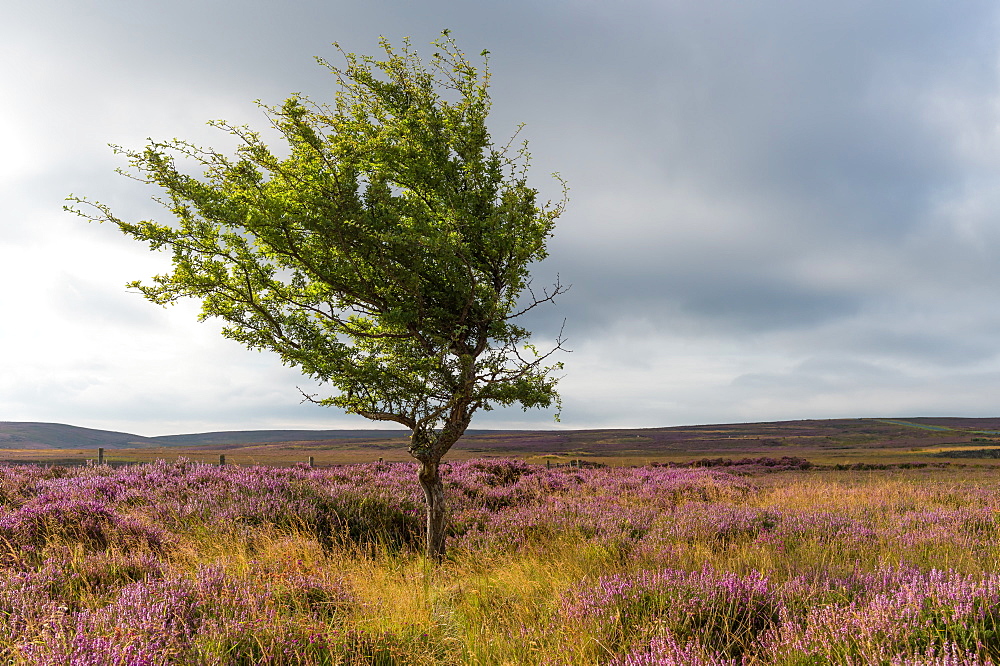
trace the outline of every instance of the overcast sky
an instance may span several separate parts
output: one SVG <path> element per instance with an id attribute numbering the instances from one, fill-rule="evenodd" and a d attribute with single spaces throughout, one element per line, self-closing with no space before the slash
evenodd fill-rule
<path id="1" fill-rule="evenodd" d="M 432 0 L 170 0 L 6 0 L 0 7 L 0 420 L 58 422 L 151 435 L 226 429 L 368 427 L 365 420 L 300 402 L 297 387 L 312 386 L 297 371 L 221 337 L 218 323 L 197 323 L 194 302 L 163 310 L 124 288 L 126 282 L 165 270 L 169 262 L 106 225 L 91 224 L 60 210 L 69 193 L 106 202 L 124 219 L 169 219 L 145 187 L 114 174 L 121 164 L 106 144 L 141 147 L 147 139 L 181 138 L 226 147 L 226 135 L 205 125 L 212 118 L 260 127 L 266 122 L 253 100 L 274 104 L 297 91 L 321 101 L 333 95 L 334 79 L 312 57 L 338 60 L 334 40 L 349 51 L 375 54 L 380 34 L 397 43 L 407 35 L 421 51 L 446 27 L 469 54 L 491 51 L 494 138 L 502 141 L 522 121 L 534 156 L 533 183 L 547 198 L 559 195 L 550 173 L 558 170 L 571 186 L 571 204 L 557 227 L 550 258 L 534 270 L 540 283 L 558 274 L 573 290 L 528 323 L 541 345 L 567 320 L 563 422 L 556 425 L 550 411 L 480 413 L 473 427 L 637 427 L 810 418 L 937 415 L 997 416 L 1000 405 L 1000 4 L 983 1 L 624 0 L 467 2 Z"/>

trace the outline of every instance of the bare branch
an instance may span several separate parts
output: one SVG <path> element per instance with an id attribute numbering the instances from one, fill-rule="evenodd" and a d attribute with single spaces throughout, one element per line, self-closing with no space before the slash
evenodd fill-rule
<path id="1" fill-rule="evenodd" d="M 554 302 L 556 297 L 569 291 L 572 285 L 563 286 L 559 279 L 558 273 L 551 294 L 547 288 L 543 290 L 543 294 L 540 299 L 532 290 L 530 282 L 524 287 L 531 296 L 531 301 L 528 306 L 515 313 L 506 316 L 505 320 L 511 320 L 516 318 L 544 303 L 550 302 Z"/>

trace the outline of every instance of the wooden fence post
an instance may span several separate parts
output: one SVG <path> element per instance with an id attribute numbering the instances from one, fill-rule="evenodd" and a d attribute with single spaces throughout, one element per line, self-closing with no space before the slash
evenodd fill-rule
<path id="1" fill-rule="evenodd" d="M 103 465 L 104 463 L 104 448 L 98 448 L 98 465 Z"/>
<path id="2" fill-rule="evenodd" d="M 314 456 L 309 456 L 308 460 L 308 464 L 310 468 L 314 467 Z"/>
<path id="3" fill-rule="evenodd" d="M 226 461 L 225 456 L 224 454 L 220 454 L 219 457 L 219 465 L 222 466 L 226 465 Z"/>

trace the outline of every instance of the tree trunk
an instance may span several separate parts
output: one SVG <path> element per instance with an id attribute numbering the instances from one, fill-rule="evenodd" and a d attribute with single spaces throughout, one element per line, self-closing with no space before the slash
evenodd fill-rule
<path id="1" fill-rule="evenodd" d="M 440 562 L 445 556 L 445 500 L 444 489 L 439 470 L 440 461 L 453 445 L 464 433 L 471 419 L 471 414 L 466 401 L 459 401 L 453 409 L 442 429 L 437 432 L 423 424 L 415 424 L 412 431 L 409 454 L 419 462 L 418 479 L 424 494 L 426 505 L 426 555 L 429 560 Z"/>
<path id="2" fill-rule="evenodd" d="M 443 559 L 445 552 L 445 502 L 443 485 L 439 472 L 439 460 L 421 460 L 418 472 L 418 478 L 425 497 L 426 505 L 426 555 L 428 559 L 439 562 Z"/>

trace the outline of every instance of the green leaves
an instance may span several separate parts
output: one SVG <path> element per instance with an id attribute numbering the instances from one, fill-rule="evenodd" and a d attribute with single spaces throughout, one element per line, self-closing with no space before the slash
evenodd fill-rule
<path id="1" fill-rule="evenodd" d="M 70 201 L 91 206 L 85 218 L 110 222 L 154 250 L 171 249 L 172 272 L 130 285 L 161 306 L 187 296 L 202 300 L 202 316 L 223 319 L 225 335 L 252 348 L 273 350 L 285 362 L 334 387 L 335 395 L 316 401 L 380 420 L 394 420 L 421 432 L 462 433 L 476 410 L 497 405 L 550 406 L 558 397 L 546 354 L 524 349 L 529 333 L 512 322 L 520 313 L 561 293 L 563 286 L 523 302 L 532 263 L 546 257 L 545 245 L 565 202 L 542 207 L 525 179 L 529 156 L 524 147 L 514 153 L 493 144 L 486 123 L 490 108 L 488 67 L 474 68 L 446 31 L 434 44 L 437 50 L 425 65 L 407 40 L 399 51 L 382 39 L 383 59 L 344 53 L 343 69 L 321 60 L 340 84 L 332 106 L 297 95 L 264 111 L 287 145 L 273 152 L 255 131 L 218 121 L 211 124 L 239 138 L 240 146 L 232 157 L 179 140 L 150 144 L 140 151 L 114 149 L 128 158 L 131 178 L 160 187 L 174 222 L 123 222 L 104 205 L 71 196 Z M 442 438 L 434 447 L 438 458 L 453 443 Z M 199 178 L 182 169 L 193 163 L 203 170 Z"/>

